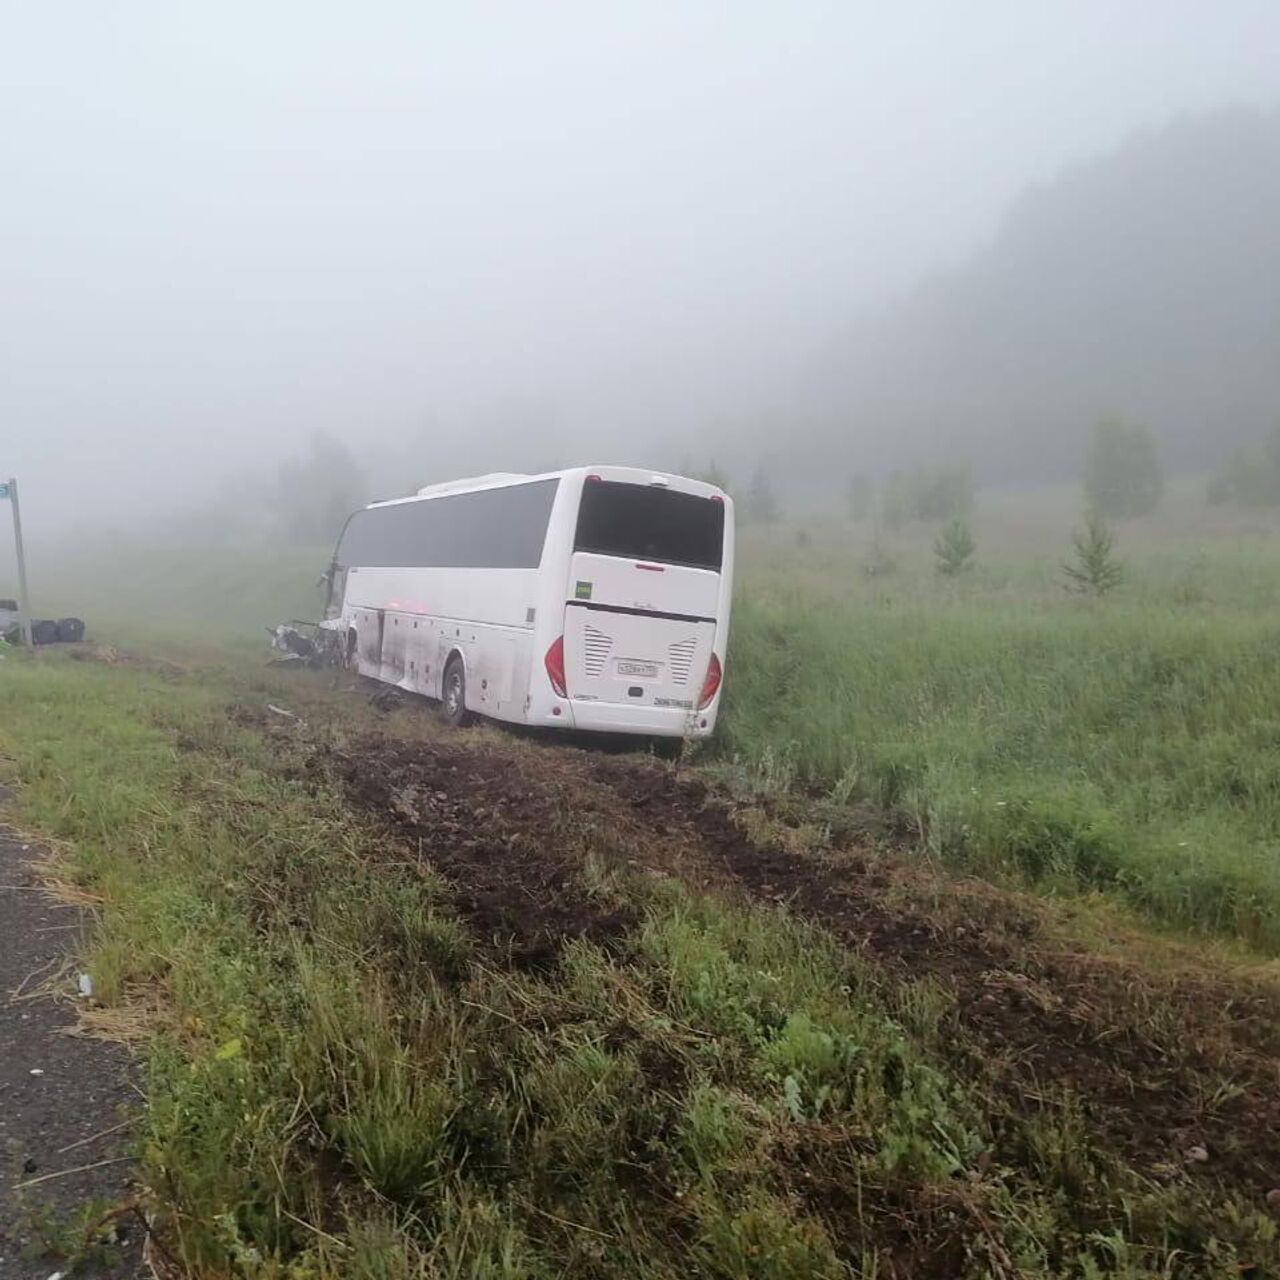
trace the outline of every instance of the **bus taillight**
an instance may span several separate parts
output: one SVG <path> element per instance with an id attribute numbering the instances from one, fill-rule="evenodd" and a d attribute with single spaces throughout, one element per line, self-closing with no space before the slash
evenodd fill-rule
<path id="1" fill-rule="evenodd" d="M 698 705 L 699 710 L 706 708 L 715 696 L 720 686 L 722 679 L 722 669 L 718 656 L 713 653 L 710 660 L 701 693 Z"/>
<path id="2" fill-rule="evenodd" d="M 557 638 L 549 648 L 544 659 L 546 670 L 554 691 L 561 697 L 567 697 L 564 658 L 564 637 Z M 719 678 L 717 673 L 717 684 Z"/>

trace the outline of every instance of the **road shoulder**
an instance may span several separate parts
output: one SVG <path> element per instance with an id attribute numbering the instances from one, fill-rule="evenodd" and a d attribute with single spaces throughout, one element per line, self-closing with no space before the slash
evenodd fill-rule
<path id="1" fill-rule="evenodd" d="M 122 1122 L 139 1102 L 131 1083 L 129 1055 L 120 1045 L 67 1034 L 75 1025 L 74 1009 L 57 993 L 74 991 L 75 973 L 59 975 L 88 924 L 84 912 L 53 900 L 31 864 L 39 851 L 0 825 L 0 1273 L 16 1280 L 45 1280 L 60 1268 L 57 1255 L 40 1256 L 41 1241 L 91 1204 L 120 1205 L 129 1198 L 132 1163 L 127 1157 L 129 1134 Z M 123 1241 L 123 1256 L 115 1260 L 89 1255 L 75 1272 L 79 1276 L 126 1277 L 140 1274 L 137 1256 L 141 1231 L 137 1220 L 122 1216 L 115 1220 Z"/>

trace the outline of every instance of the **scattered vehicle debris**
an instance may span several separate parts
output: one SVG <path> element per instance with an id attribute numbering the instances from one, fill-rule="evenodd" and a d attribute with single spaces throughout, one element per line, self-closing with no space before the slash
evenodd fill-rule
<path id="1" fill-rule="evenodd" d="M 281 655 L 273 660 L 272 665 L 279 666 L 301 664 L 314 668 L 336 663 L 339 657 L 335 631 L 319 623 L 299 620 L 291 620 L 266 629 L 271 638 L 271 647 Z"/>
<path id="2" fill-rule="evenodd" d="M 76 617 L 64 617 L 57 622 L 57 641 L 64 643 L 78 643 L 83 639 L 85 631 L 84 621 Z"/>
<path id="3" fill-rule="evenodd" d="M 300 630 L 300 626 L 310 626 L 311 624 L 293 622 L 280 624 L 273 628 L 268 629 L 272 637 L 272 647 L 300 658 L 308 659 L 316 655 L 317 649 L 315 641 Z"/>
<path id="4" fill-rule="evenodd" d="M 59 643 L 78 643 L 83 640 L 86 628 L 83 620 L 77 617 L 65 617 L 57 620 L 47 619 L 33 619 L 31 623 L 31 643 L 37 646 Z M 22 642 L 19 614 L 16 602 L 10 599 L 0 599 L 0 638 L 10 645 L 19 646 Z"/>

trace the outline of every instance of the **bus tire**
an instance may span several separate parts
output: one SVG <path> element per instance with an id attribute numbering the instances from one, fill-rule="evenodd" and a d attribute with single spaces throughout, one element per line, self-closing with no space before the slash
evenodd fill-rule
<path id="1" fill-rule="evenodd" d="M 465 726 L 469 721 L 470 717 L 466 707 L 466 682 L 465 669 L 462 659 L 456 655 L 447 662 L 442 682 L 442 707 L 444 718 L 447 723 L 455 727 Z"/>

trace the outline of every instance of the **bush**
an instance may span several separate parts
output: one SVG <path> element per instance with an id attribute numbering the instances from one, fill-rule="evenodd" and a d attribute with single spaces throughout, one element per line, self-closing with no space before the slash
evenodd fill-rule
<path id="1" fill-rule="evenodd" d="M 876 577 L 889 576 L 896 572 L 897 564 L 894 559 L 879 541 L 875 540 L 871 545 L 868 556 L 863 565 L 863 573 L 869 577 Z"/>
<path id="2" fill-rule="evenodd" d="M 886 523 L 893 529 L 908 520 L 938 523 L 966 518 L 973 509 L 974 489 L 971 473 L 967 465 L 920 465 L 906 472 L 895 471 L 891 476 L 885 492 L 884 513 Z"/>
<path id="3" fill-rule="evenodd" d="M 331 543 L 341 530 L 347 517 L 367 501 L 366 480 L 362 469 L 346 445 L 338 438 L 325 432 L 314 432 L 306 455 L 286 460 L 278 469 L 274 508 L 287 533 L 302 542 Z"/>
<path id="4" fill-rule="evenodd" d="M 1261 444 L 1250 447 L 1241 447 L 1232 451 L 1221 468 L 1209 481 L 1207 497 L 1210 503 L 1232 502 L 1244 506 L 1267 506 L 1280 505 L 1280 427 L 1276 427 Z"/>
<path id="5" fill-rule="evenodd" d="M 1114 419 L 1107 419 L 1095 424 L 1086 458 L 1084 477 L 1085 496 L 1090 509 L 1103 517 L 1122 518 L 1148 514 L 1158 507 L 1163 491 L 1163 480 L 1154 438 L 1147 427 Z"/>

